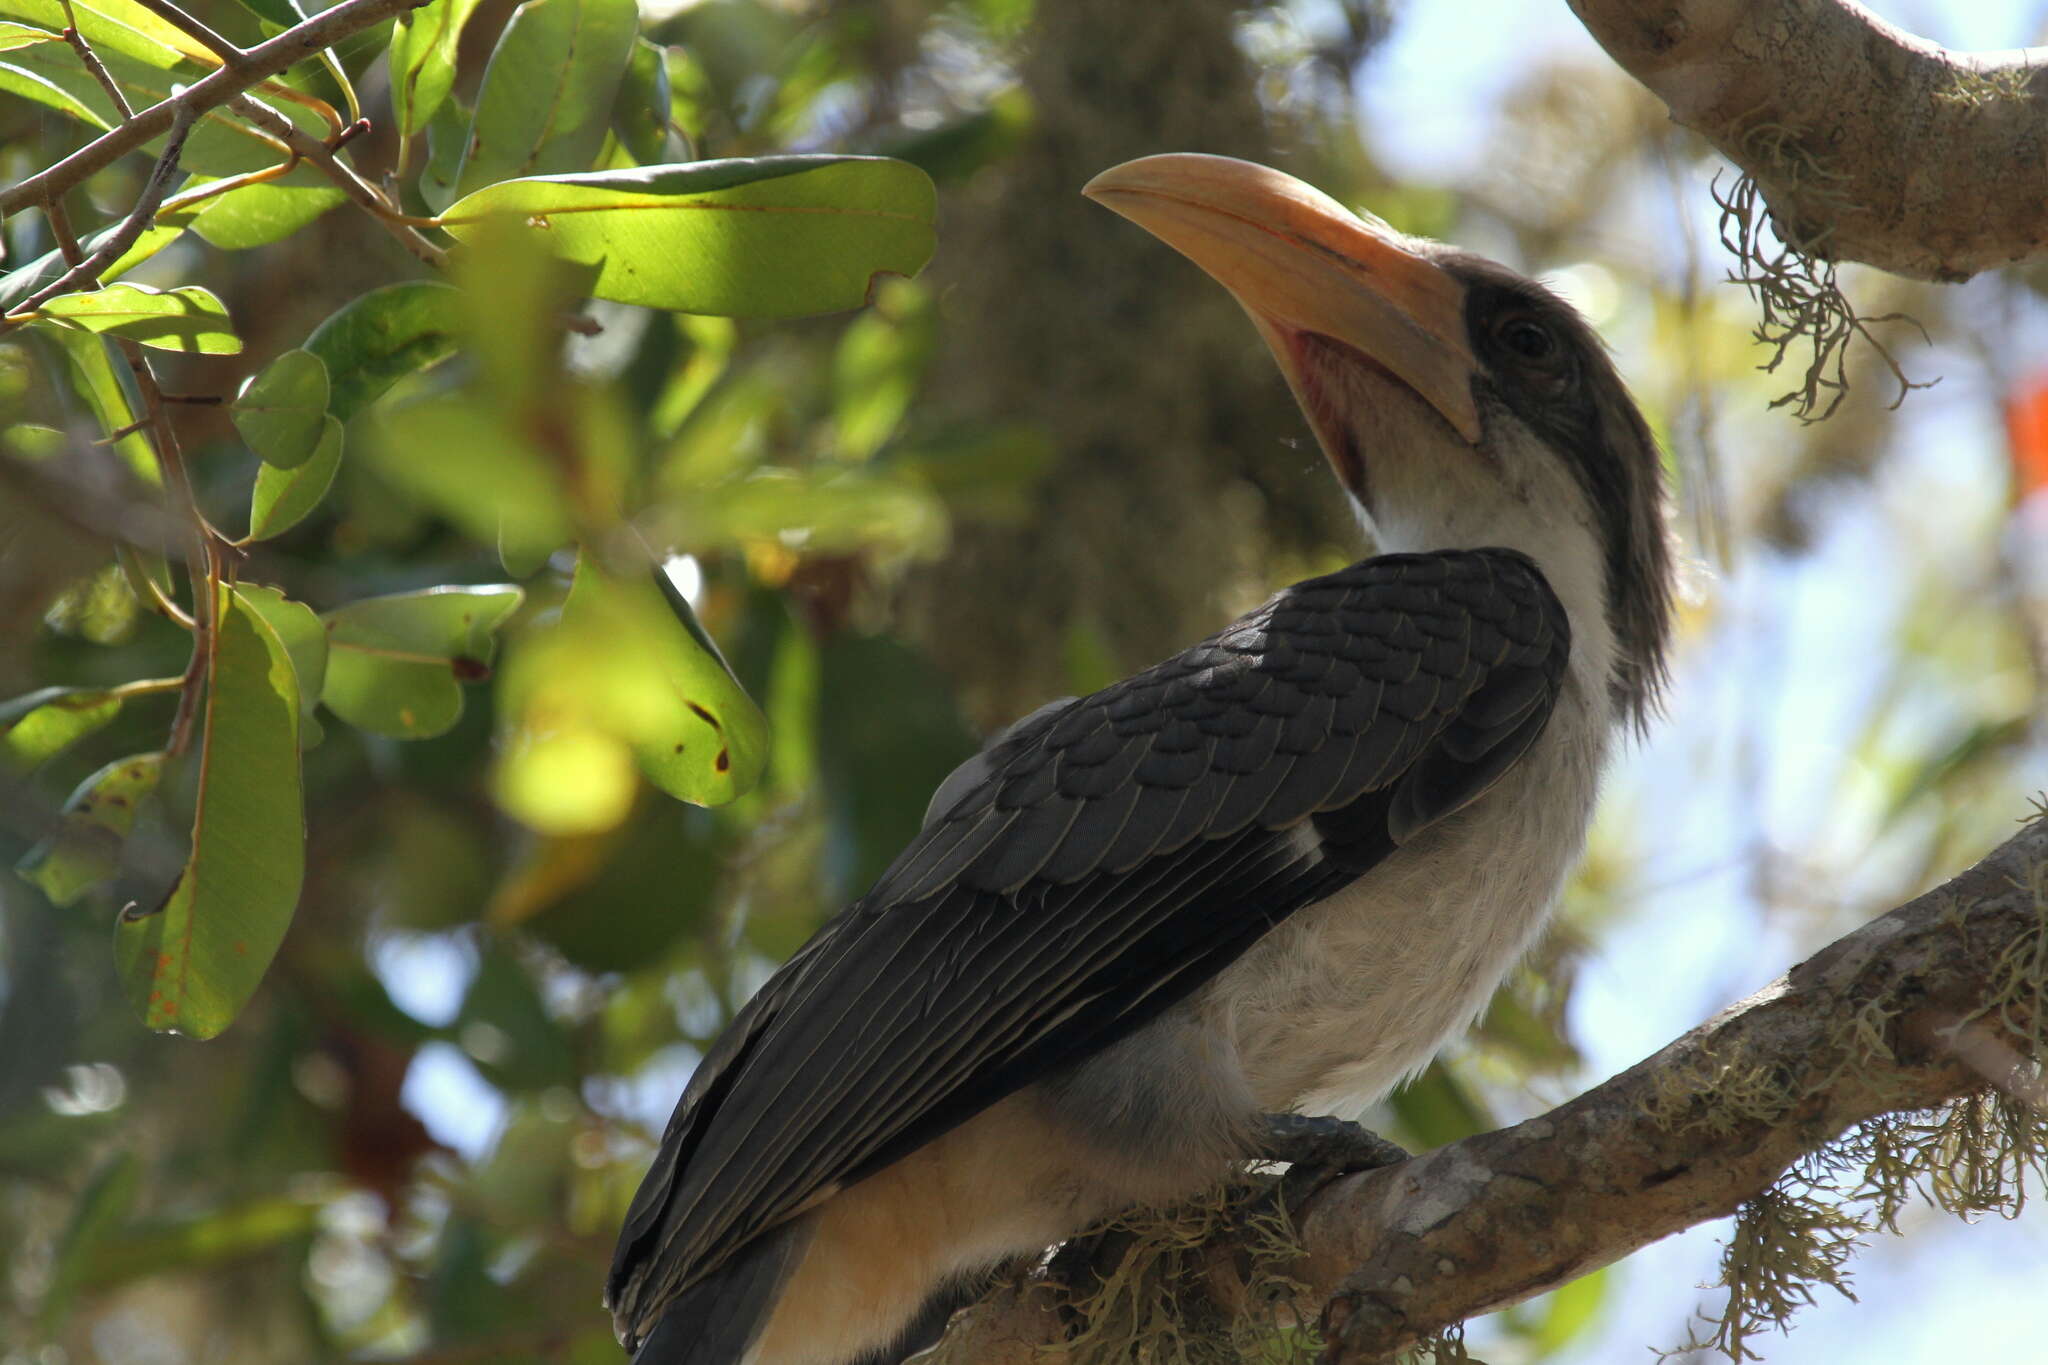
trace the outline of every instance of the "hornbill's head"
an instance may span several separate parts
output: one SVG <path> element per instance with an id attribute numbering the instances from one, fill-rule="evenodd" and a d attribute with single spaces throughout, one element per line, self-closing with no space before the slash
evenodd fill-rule
<path id="1" fill-rule="evenodd" d="M 1126 162 L 1095 177 L 1084 193 L 1151 231 L 1232 291 L 1273 352 L 1336 474 L 1386 552 L 1506 545 L 1535 559 L 1572 617 L 1574 670 L 1590 685 L 1607 687 L 1621 713 L 1641 722 L 1661 681 L 1671 606 L 1671 559 L 1664 526 L 1661 468 L 1654 440 L 1597 337 L 1573 309 L 1544 287 L 1498 264 L 1357 216 L 1313 187 L 1271 168 L 1224 157 L 1170 153 Z"/>

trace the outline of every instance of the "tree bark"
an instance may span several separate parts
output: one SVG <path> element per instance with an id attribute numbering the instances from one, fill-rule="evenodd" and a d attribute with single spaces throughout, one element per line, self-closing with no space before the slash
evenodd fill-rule
<path id="1" fill-rule="evenodd" d="M 1811 256 L 1864 262 L 1907 277 L 1951 282 L 2048 251 L 2048 47 L 1987 54 L 1952 52 L 1888 24 L 1847 0 L 1570 0 L 1570 7 L 1611 57 L 1664 101 L 1676 121 L 1700 133 L 1756 181 L 1786 242 Z"/>
<path id="2" fill-rule="evenodd" d="M 1322 1312 L 1330 1362 L 1378 1362 L 1442 1329 L 1556 1287 L 1681 1229 L 1725 1215 L 1772 1186 L 1791 1165 L 1860 1122 L 1885 1113 L 1928 1109 L 1996 1085 L 2019 1089 L 2038 1107 L 2040 1086 L 2021 1061 L 2042 1031 L 2043 965 L 2048 963 L 2048 819 L 2037 818 L 1974 867 L 1841 939 L 1641 1063 L 1548 1114 L 1440 1148 L 1394 1167 L 1344 1178 L 1318 1193 L 1296 1218 L 1306 1257 L 1294 1271 Z M 985 1365 L 1048 1365 L 1067 1330 L 1050 1284 L 1033 1275 L 956 1317 L 941 1348 L 945 1358 Z M 2028 987 L 2014 1004 L 2015 971 Z"/>

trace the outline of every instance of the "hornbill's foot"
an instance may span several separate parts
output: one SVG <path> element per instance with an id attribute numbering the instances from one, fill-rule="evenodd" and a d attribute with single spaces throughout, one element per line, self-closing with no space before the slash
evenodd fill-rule
<path id="1" fill-rule="evenodd" d="M 1296 1211 L 1329 1184 L 1343 1176 L 1393 1165 L 1408 1159 L 1411 1153 L 1359 1124 L 1331 1117 L 1281 1113 L 1262 1115 L 1256 1155 L 1261 1159 L 1289 1163 L 1291 1168 L 1281 1181 L 1279 1194 L 1289 1211 Z"/>

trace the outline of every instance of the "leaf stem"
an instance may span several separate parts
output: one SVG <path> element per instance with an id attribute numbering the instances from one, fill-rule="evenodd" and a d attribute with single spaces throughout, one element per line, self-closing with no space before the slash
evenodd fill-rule
<path id="1" fill-rule="evenodd" d="M 175 603 L 142 563 L 131 546 L 120 545 L 116 547 L 117 560 L 130 587 L 143 602 L 159 614 L 188 630 L 196 629 L 194 618 Z"/>

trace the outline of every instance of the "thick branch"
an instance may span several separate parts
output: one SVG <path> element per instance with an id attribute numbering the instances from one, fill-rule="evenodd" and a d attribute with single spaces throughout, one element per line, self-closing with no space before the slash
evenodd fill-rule
<path id="1" fill-rule="evenodd" d="M 1298 1222 L 1307 1257 L 1296 1272 L 1325 1311 L 1334 1360 L 1376 1362 L 1451 1324 L 1515 1303 L 1593 1271 L 1675 1231 L 1725 1215 L 1772 1185 L 1793 1163 L 1854 1125 L 1879 1114 L 1928 1108 L 1982 1089 L 2024 1041 L 2003 1036 L 2014 1020 L 1986 1010 L 1996 1001 L 2002 960 L 2015 945 L 2042 932 L 2041 894 L 2048 861 L 2048 820 L 2035 820 L 1975 867 L 1827 947 L 1768 987 L 1580 1098 L 1510 1129 L 1475 1136 L 1391 1168 L 1346 1178 L 1316 1196 Z M 1066 1327 L 1042 1278 L 1001 1291 L 953 1321 L 943 1358 L 986 1365 L 1047 1365 Z"/>
<path id="2" fill-rule="evenodd" d="M 1886 23 L 1847 0 L 1570 0 L 1570 7 L 1607 52 L 1665 103 L 1676 121 L 1700 133 L 1758 182 L 1786 242 L 1813 256 L 1864 262 L 1907 277 L 1953 282 L 2048 250 L 2048 47 L 1984 54 L 1950 52 Z"/>
<path id="3" fill-rule="evenodd" d="M 195 118 L 315 53 L 397 14 L 418 7 L 427 0 L 346 0 L 244 53 L 244 60 L 236 67 L 223 66 L 191 86 L 142 111 L 53 166 L 0 192 L 0 218 L 44 201 L 47 196 L 59 194 L 170 129 L 181 111 Z"/>

